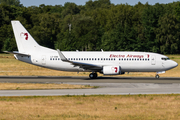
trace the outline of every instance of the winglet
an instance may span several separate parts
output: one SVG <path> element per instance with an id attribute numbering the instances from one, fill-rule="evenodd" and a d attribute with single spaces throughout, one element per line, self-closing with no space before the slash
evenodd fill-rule
<path id="1" fill-rule="evenodd" d="M 62 61 L 69 61 L 67 59 L 58 48 L 57 51 Z"/>

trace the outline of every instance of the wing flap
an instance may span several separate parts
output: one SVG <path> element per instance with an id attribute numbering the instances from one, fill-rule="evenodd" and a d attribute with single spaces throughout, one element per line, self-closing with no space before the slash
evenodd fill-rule
<path id="1" fill-rule="evenodd" d="M 84 69 L 98 70 L 101 70 L 102 68 L 102 66 L 92 64 L 86 63 L 77 62 L 73 62 L 71 61 L 72 64 L 76 66 L 79 66 Z"/>

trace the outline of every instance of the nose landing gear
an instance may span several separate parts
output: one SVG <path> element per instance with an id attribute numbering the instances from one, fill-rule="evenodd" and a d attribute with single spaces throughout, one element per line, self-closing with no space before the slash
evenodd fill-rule
<path id="1" fill-rule="evenodd" d="M 157 73 L 155 77 L 156 79 L 160 79 L 158 78 L 160 77 Z"/>
<path id="2" fill-rule="evenodd" d="M 161 74 L 166 72 L 164 71 L 158 71 L 160 72 L 156 72 L 156 74 L 155 78 L 158 79 L 161 77 L 157 74 Z"/>
<path id="3" fill-rule="evenodd" d="M 89 77 L 92 79 L 98 78 L 97 77 L 97 73 L 91 73 L 90 75 L 89 73 Z"/>

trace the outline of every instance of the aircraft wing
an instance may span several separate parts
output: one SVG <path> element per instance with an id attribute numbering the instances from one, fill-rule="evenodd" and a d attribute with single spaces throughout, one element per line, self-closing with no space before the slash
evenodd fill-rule
<path id="1" fill-rule="evenodd" d="M 32 55 L 21 53 L 20 53 L 16 51 L 11 51 L 13 52 L 9 51 L 3 51 L 3 52 L 12 54 L 25 56 L 30 56 Z"/>
<path id="2" fill-rule="evenodd" d="M 71 63 L 72 64 L 75 66 L 79 66 L 80 68 L 92 70 L 101 70 L 102 68 L 102 66 L 91 64 L 87 63 L 83 63 L 79 62 L 69 61 L 62 53 L 58 48 L 57 51 L 62 61 Z"/>
<path id="3" fill-rule="evenodd" d="M 92 64 L 85 63 L 77 62 L 71 62 L 73 61 L 69 62 L 76 66 L 80 66 L 80 68 L 92 70 L 101 70 L 102 68 L 102 66 L 100 66 Z"/>

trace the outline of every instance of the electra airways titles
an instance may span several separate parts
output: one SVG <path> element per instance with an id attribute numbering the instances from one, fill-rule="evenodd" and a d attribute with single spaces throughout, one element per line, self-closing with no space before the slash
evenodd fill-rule
<path id="1" fill-rule="evenodd" d="M 64 71 L 81 72 L 93 72 L 88 76 L 91 78 L 97 78 L 97 72 L 101 73 L 105 75 L 116 75 L 125 74 L 125 72 L 155 72 L 157 73 L 155 77 L 158 78 L 160 73 L 165 73 L 165 71 L 173 68 L 177 66 L 178 64 L 174 61 L 171 60 L 166 56 L 160 54 L 148 52 L 130 52 L 114 51 L 104 52 L 103 50 L 99 52 L 93 51 L 95 52 L 84 52 L 76 51 L 72 52 L 56 50 L 50 49 L 39 45 L 28 32 L 19 21 L 11 21 L 18 49 L 18 51 L 14 51 L 12 52 L 4 51 L 9 53 L 13 53 L 16 59 L 27 63 L 47 68 Z"/>

